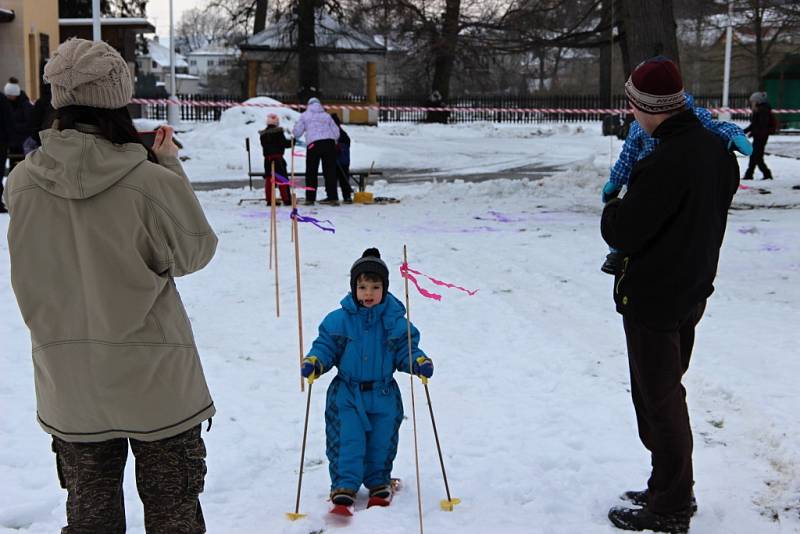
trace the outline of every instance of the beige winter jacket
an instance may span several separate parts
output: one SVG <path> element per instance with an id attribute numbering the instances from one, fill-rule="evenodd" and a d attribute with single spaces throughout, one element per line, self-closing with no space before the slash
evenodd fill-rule
<path id="1" fill-rule="evenodd" d="M 145 148 L 135 144 L 115 145 L 91 133 L 91 126 L 78 130 L 48 130 L 41 132 L 42 146 L 11 172 L 5 195 L 10 214 L 8 234 L 12 285 L 24 320 L 31 331 L 38 420 L 45 431 L 70 442 L 95 442 L 123 436 L 148 441 L 174 436 L 213 416 L 215 409 L 208 390 L 190 326 L 173 278 L 202 269 L 214 256 L 217 240 L 177 159 L 171 158 L 159 165 L 147 161 Z"/>

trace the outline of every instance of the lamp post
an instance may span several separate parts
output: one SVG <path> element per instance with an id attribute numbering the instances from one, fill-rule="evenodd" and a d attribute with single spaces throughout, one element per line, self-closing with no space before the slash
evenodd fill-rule
<path id="1" fill-rule="evenodd" d="M 731 113 L 727 109 L 729 106 L 729 90 L 731 63 L 732 47 L 733 8 L 733 0 L 728 0 L 728 25 L 726 31 L 726 45 L 725 50 L 724 73 L 722 101 L 722 108 L 726 110 L 721 112 L 718 117 L 720 121 L 729 121 L 731 117 Z"/>
<path id="2" fill-rule="evenodd" d="M 177 99 L 177 89 L 175 67 L 176 61 L 174 31 L 173 0 L 170 0 L 169 7 L 169 21 L 170 75 L 170 92 L 169 99 L 173 100 Z M 168 124 L 175 125 L 180 122 L 180 109 L 177 104 L 171 103 L 168 106 Z"/>
<path id="3" fill-rule="evenodd" d="M 101 27 L 100 14 L 101 16 L 100 4 L 100 0 L 92 0 L 92 13 L 93 41 L 102 41 Z"/>

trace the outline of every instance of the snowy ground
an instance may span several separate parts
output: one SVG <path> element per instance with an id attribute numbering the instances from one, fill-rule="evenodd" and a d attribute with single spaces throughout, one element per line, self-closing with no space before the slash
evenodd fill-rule
<path id="1" fill-rule="evenodd" d="M 566 170 L 539 181 L 497 180 L 480 183 L 375 184 L 375 194 L 401 198 L 398 205 L 323 207 L 306 213 L 333 220 L 337 234 L 301 227 L 304 327 L 308 347 L 322 318 L 347 291 L 349 265 L 367 246 L 378 246 L 392 268 L 391 291 L 403 297 L 398 269 L 407 243 L 412 267 L 480 292 L 473 297 L 447 290 L 440 304 L 412 294 L 412 318 L 422 332 L 422 346 L 437 363 L 430 388 L 452 493 L 463 500 L 453 513 L 440 512 L 438 503 L 445 495 L 423 391 L 415 382 L 425 531 L 431 533 L 613 533 L 605 515 L 622 490 L 643 488 L 650 462 L 638 439 L 629 391 L 623 330 L 611 298 L 611 278 L 598 271 L 606 250 L 599 234 L 599 191 L 608 171 L 609 151 L 620 147 L 597 135 L 597 125 L 575 126 L 503 127 L 481 124 L 467 127 L 400 125 L 350 129 L 355 146 L 382 167 L 435 168 L 455 174 L 462 168 L 518 166 L 537 160 Z M 305 398 L 299 391 L 293 248 L 285 208 L 279 221 L 281 317 L 275 318 L 273 273 L 267 270 L 267 210 L 261 206 L 236 204 L 249 191 L 225 190 L 198 194 L 221 241 L 216 258 L 205 270 L 177 282 L 190 315 L 218 413 L 207 439 L 209 475 L 202 501 L 210 533 L 410 533 L 418 531 L 409 376 L 398 375 L 409 419 L 403 426 L 395 473 L 406 485 L 390 508 L 359 512 L 345 531 L 326 518 L 327 468 L 324 452 L 324 393 L 331 375 L 315 383 L 301 509 L 309 517 L 292 524 L 283 515 L 294 508 Z M 714 295 L 699 327 L 693 362 L 685 380 L 695 436 L 695 488 L 700 509 L 691 526 L 694 534 L 800 533 L 800 469 L 797 334 L 800 293 L 800 189 L 800 161 L 769 156 L 775 182 L 751 182 L 737 194 L 730 217 Z M 29 339 L 7 282 L 0 286 L 0 370 L 0 481 L 0 532 L 53 533 L 64 523 L 64 492 L 59 488 L 48 437 L 36 426 Z M 241 141 L 220 135 L 214 151 L 195 148 L 211 125 L 200 125 L 186 136 L 189 175 L 196 180 L 222 179 L 227 165 L 239 165 Z M 131 460 L 125 484 L 129 532 L 143 533 L 142 509 L 136 496 Z M 8 281 L 7 245 L 0 241 L 0 277 Z M 799 152 L 800 138 L 779 138 L 785 149 Z"/>

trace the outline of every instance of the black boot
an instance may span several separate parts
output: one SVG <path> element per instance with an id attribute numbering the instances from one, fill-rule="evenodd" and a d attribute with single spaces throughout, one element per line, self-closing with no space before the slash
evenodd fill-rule
<path id="1" fill-rule="evenodd" d="M 354 504 L 355 500 L 356 492 L 348 489 L 341 488 L 331 491 L 331 500 L 335 505 L 350 506 Z"/>
<path id="2" fill-rule="evenodd" d="M 606 259 L 601 268 L 602 272 L 612 275 L 616 275 L 621 268 L 622 262 L 622 254 L 616 251 L 612 251 L 607 255 Z"/>
<path id="3" fill-rule="evenodd" d="M 608 515 L 609 519 L 614 526 L 623 530 L 639 531 L 648 530 L 672 534 L 684 534 L 688 532 L 690 523 L 691 513 L 688 509 L 666 514 L 659 514 L 652 512 L 646 508 L 612 507 Z"/>
<path id="4" fill-rule="evenodd" d="M 620 496 L 621 500 L 630 502 L 637 506 L 646 507 L 648 503 L 648 499 L 649 493 L 647 489 L 636 491 L 638 490 L 627 491 Z M 692 492 L 688 506 L 688 508 L 691 512 L 691 516 L 695 514 L 697 510 L 697 502 L 694 493 Z"/>

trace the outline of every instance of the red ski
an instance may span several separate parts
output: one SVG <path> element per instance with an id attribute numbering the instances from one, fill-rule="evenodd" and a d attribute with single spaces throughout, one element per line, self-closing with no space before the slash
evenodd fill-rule
<path id="1" fill-rule="evenodd" d="M 352 506 L 340 505 L 334 504 L 332 508 L 329 511 L 330 514 L 346 517 L 350 517 L 354 515 L 354 507 Z"/>
<path id="2" fill-rule="evenodd" d="M 392 478 L 390 484 L 390 494 L 386 497 L 378 496 L 374 496 L 370 497 L 368 501 L 367 508 L 374 506 L 386 507 L 390 505 L 394 494 L 400 489 L 401 483 L 400 479 Z"/>

